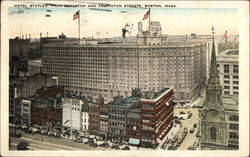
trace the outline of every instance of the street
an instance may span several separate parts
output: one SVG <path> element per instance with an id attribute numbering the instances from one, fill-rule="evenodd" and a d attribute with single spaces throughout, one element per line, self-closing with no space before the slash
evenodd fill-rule
<path id="1" fill-rule="evenodd" d="M 73 150 L 83 150 L 102 149 L 100 148 L 94 148 L 90 147 L 86 144 L 82 143 L 78 143 L 67 139 L 57 138 L 49 136 L 46 136 L 38 134 L 28 134 L 21 130 L 16 130 L 17 133 L 22 133 L 22 136 L 23 137 L 19 138 L 10 137 L 11 142 L 10 143 L 10 150 L 16 150 L 16 148 L 17 144 L 21 141 L 27 141 L 29 144 L 28 148 L 31 150 Z M 15 129 L 11 128 L 10 127 L 10 131 L 12 131 Z"/>

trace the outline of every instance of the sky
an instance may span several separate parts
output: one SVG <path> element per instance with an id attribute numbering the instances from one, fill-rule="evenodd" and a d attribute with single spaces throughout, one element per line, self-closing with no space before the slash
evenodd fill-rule
<path id="1" fill-rule="evenodd" d="M 111 12 L 92 10 L 88 8 L 39 8 L 22 9 L 23 13 L 16 14 L 21 9 L 12 7 L 8 9 L 9 11 L 9 17 L 10 39 L 20 35 L 31 34 L 32 38 L 38 38 L 41 31 L 43 36 L 47 36 L 47 31 L 50 36 L 57 36 L 63 32 L 67 37 L 78 37 L 78 20 L 73 20 L 73 14 L 78 10 L 80 10 L 80 21 L 81 37 L 92 37 L 97 38 L 118 37 L 122 35 L 121 30 L 127 23 L 132 26 L 133 25 L 131 36 L 137 35 L 137 26 L 139 21 L 143 22 L 143 30 L 147 28 L 149 21 L 148 19 L 142 20 L 144 14 L 148 11 L 147 9 L 129 8 L 102 8 L 113 10 Z M 194 33 L 198 35 L 206 35 L 211 34 L 211 27 L 214 26 L 216 35 L 223 35 L 227 31 L 229 35 L 238 35 L 238 10 L 233 8 L 151 8 L 151 21 L 159 21 L 161 24 L 163 34 L 174 35 L 184 35 Z M 46 17 L 46 13 L 50 15 L 50 17 Z M 120 12 L 125 10 L 125 13 Z M 46 11 L 50 9 L 51 12 Z M 100 31 L 99 35 L 96 33 Z"/>

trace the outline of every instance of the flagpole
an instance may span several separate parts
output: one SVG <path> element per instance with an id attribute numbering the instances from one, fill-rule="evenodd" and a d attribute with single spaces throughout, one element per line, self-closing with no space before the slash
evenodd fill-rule
<path id="1" fill-rule="evenodd" d="M 79 14 L 78 23 L 78 31 L 79 41 L 80 39 L 80 10 L 78 10 Z"/>
<path id="2" fill-rule="evenodd" d="M 149 7 L 149 29 L 151 25 L 151 11 Z"/>

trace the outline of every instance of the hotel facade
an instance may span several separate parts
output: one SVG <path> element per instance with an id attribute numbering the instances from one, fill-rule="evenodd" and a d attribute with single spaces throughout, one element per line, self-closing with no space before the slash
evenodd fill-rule
<path id="1" fill-rule="evenodd" d="M 101 96 L 105 98 L 105 102 L 110 101 L 115 95 L 122 95 L 126 97 L 131 95 L 131 89 L 138 88 L 144 91 L 158 91 L 166 87 L 173 87 L 175 91 L 175 101 L 178 103 L 190 103 L 199 93 L 205 84 L 206 78 L 206 67 L 205 63 L 206 47 L 206 43 L 202 42 L 167 43 L 167 36 L 161 34 L 161 27 L 159 22 L 152 22 L 147 31 L 143 31 L 141 22 L 138 25 L 138 30 L 137 43 L 109 44 L 97 44 L 93 43 L 85 44 L 81 43 L 77 44 L 47 44 L 42 47 L 42 56 L 44 71 L 45 72 L 59 78 L 59 84 L 64 85 L 67 90 L 86 94 L 95 98 Z"/>

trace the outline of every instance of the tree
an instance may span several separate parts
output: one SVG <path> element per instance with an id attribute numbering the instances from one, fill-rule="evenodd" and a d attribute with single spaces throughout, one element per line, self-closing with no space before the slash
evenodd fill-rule
<path id="1" fill-rule="evenodd" d="M 17 150 L 28 150 L 28 145 L 29 145 L 26 141 L 23 141 L 19 142 L 17 146 Z"/>

